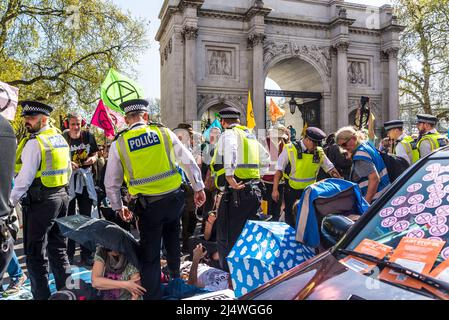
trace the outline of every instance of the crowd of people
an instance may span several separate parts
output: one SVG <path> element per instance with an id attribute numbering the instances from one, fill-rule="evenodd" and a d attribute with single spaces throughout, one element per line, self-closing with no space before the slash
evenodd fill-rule
<path id="1" fill-rule="evenodd" d="M 128 128 L 117 135 L 111 144 L 100 145 L 86 127 L 86 123 L 79 114 L 68 114 L 62 133 L 49 124 L 52 107 L 35 101 L 24 101 L 22 115 L 29 135 L 16 146 L 6 123 L 1 124 L 2 145 L 2 151 L 9 142 L 8 152 L 18 149 L 10 162 L 4 156 L 2 164 L 2 192 L 0 216 L 4 216 L 2 229 L 11 230 L 12 212 L 21 207 L 23 215 L 24 248 L 28 274 L 34 299 L 42 300 L 51 298 L 48 282 L 49 264 L 58 290 L 64 290 L 70 271 L 70 265 L 76 263 L 92 268 L 92 287 L 100 292 L 103 299 L 161 299 L 163 295 L 162 282 L 183 278 L 187 284 L 211 291 L 233 288 L 226 259 L 248 220 L 284 221 L 296 230 L 296 203 L 309 185 L 326 178 L 337 178 L 352 181 L 360 187 L 362 194 L 368 203 L 376 201 L 394 180 L 393 171 L 413 164 L 433 151 L 447 144 L 447 137 L 436 131 L 437 118 L 430 115 L 417 115 L 418 137 L 406 134 L 403 121 L 395 120 L 383 124 L 387 137 L 376 147 L 373 119 L 369 121 L 368 130 L 358 130 L 350 125 L 328 135 L 318 128 L 309 127 L 300 138 L 291 128 L 278 124 L 268 130 L 266 136 L 258 137 L 240 122 L 240 111 L 234 108 L 225 108 L 220 111 L 220 127 L 209 128 L 206 136 L 193 130 L 190 124 L 182 123 L 172 130 L 158 123 L 150 123 L 147 111 L 148 101 L 136 99 L 121 103 Z M 95 207 L 101 217 L 116 223 L 124 229 L 138 234 L 140 248 L 139 257 L 140 265 L 133 265 L 120 253 L 101 246 L 94 253 L 81 245 L 80 261 L 75 261 L 76 243 L 63 237 L 55 219 L 71 215 L 91 216 Z M 15 256 L 13 238 L 5 236 L 1 244 L 8 249 L 0 261 L 0 280 L 5 270 L 11 279 L 6 294 L 16 293 L 27 279 Z M 5 177 L 8 166 L 15 166 L 14 180 Z"/>

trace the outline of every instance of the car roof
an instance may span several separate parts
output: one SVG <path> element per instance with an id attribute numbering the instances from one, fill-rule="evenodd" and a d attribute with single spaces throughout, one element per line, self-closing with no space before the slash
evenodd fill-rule
<path id="1" fill-rule="evenodd" d="M 449 146 L 447 146 L 437 150 L 429 156 L 429 159 L 442 158 L 449 158 Z"/>

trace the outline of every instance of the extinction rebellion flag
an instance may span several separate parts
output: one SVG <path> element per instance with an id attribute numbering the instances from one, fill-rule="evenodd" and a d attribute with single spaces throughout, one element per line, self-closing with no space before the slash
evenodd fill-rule
<path id="1" fill-rule="evenodd" d="M 0 82 L 0 114 L 8 120 L 12 121 L 14 120 L 17 107 L 18 103 L 18 95 L 19 89 L 2 82 Z"/>
<path id="2" fill-rule="evenodd" d="M 119 106 L 124 102 L 133 99 L 141 99 L 144 97 L 144 93 L 142 87 L 134 81 L 123 75 L 111 68 L 109 71 L 107 76 L 101 86 L 101 98 L 105 105 L 111 109 L 118 112 L 123 113 Z"/>

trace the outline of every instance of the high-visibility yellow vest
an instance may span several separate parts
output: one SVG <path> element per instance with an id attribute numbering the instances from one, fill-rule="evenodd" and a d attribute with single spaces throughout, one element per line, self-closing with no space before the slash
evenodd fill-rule
<path id="1" fill-rule="evenodd" d="M 300 155 L 298 159 L 298 151 L 296 147 L 291 143 L 285 146 L 287 152 L 290 165 L 291 166 L 290 173 L 288 174 L 284 172 L 283 177 L 287 180 L 290 187 L 296 190 L 299 190 L 307 188 L 310 185 L 316 182 L 318 173 L 321 165 L 325 156 L 324 151 L 321 147 L 317 147 L 316 154 L 309 154 L 301 152 L 301 157 Z"/>
<path id="2" fill-rule="evenodd" d="M 416 163 L 419 159 L 419 151 L 417 145 L 417 141 L 416 141 L 410 136 L 406 136 L 398 143 L 402 144 L 405 149 L 408 156 L 412 164 Z M 397 150 L 393 150 L 395 155 Z"/>
<path id="3" fill-rule="evenodd" d="M 238 140 L 237 163 L 234 175 L 241 180 L 260 179 L 259 143 L 254 135 L 246 126 L 236 126 L 231 129 L 234 133 Z M 224 186 L 225 180 L 225 171 L 223 163 L 224 161 L 223 157 L 218 160 L 218 148 L 216 148 L 210 165 L 211 173 L 214 178 L 216 187 L 218 188 Z M 227 150 L 223 150 L 223 152 L 227 152 Z"/>
<path id="4" fill-rule="evenodd" d="M 117 148 L 124 171 L 124 180 L 131 195 L 157 195 L 166 193 L 177 189 L 181 186 L 182 178 L 176 167 L 174 151 L 172 141 L 166 128 L 153 125 L 141 127 L 127 131 L 120 135 L 116 142 Z"/>
<path id="5" fill-rule="evenodd" d="M 70 151 L 68 144 L 62 135 L 54 128 L 50 128 L 40 133 L 35 137 L 38 142 L 41 152 L 41 163 L 35 178 L 40 178 L 43 185 L 50 188 L 61 187 L 67 185 L 69 181 Z M 22 167 L 21 155 L 26 144 L 29 140 L 29 137 L 22 140 L 18 147 L 16 155 L 15 171 L 17 175 Z"/>
<path id="6" fill-rule="evenodd" d="M 447 145 L 447 141 L 446 137 L 442 135 L 438 132 L 434 132 L 436 133 L 432 133 L 424 134 L 419 141 L 417 145 L 418 151 L 420 150 L 421 143 L 426 140 L 430 142 L 431 150 L 432 151 L 433 151 L 441 147 L 443 147 Z"/>

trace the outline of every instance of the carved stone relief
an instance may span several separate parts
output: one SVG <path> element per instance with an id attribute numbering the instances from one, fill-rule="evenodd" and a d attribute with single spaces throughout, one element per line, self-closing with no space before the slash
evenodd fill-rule
<path id="1" fill-rule="evenodd" d="M 208 73 L 209 75 L 226 76 L 232 76 L 233 72 L 232 59 L 232 51 L 216 50 L 207 50 Z"/>
<path id="2" fill-rule="evenodd" d="M 306 57 L 315 61 L 329 78 L 331 74 L 331 61 L 330 52 L 328 47 L 321 47 L 314 45 L 309 46 L 290 42 L 282 42 L 266 41 L 264 44 L 264 67 L 267 67 L 271 60 L 278 56 L 286 55 L 287 56 L 292 55 L 290 56 Z"/>
<path id="3" fill-rule="evenodd" d="M 243 95 L 227 94 L 223 93 L 209 94 L 204 93 L 200 93 L 197 100 L 198 102 L 198 110 L 202 110 L 206 105 L 213 101 L 218 103 L 225 104 L 226 102 L 230 102 L 236 106 L 238 106 L 243 110 L 244 103 L 243 99 Z"/>
<path id="4" fill-rule="evenodd" d="M 367 84 L 367 65 L 365 62 L 357 61 L 349 61 L 348 64 L 348 80 L 350 84 L 357 85 L 363 85 Z"/>

